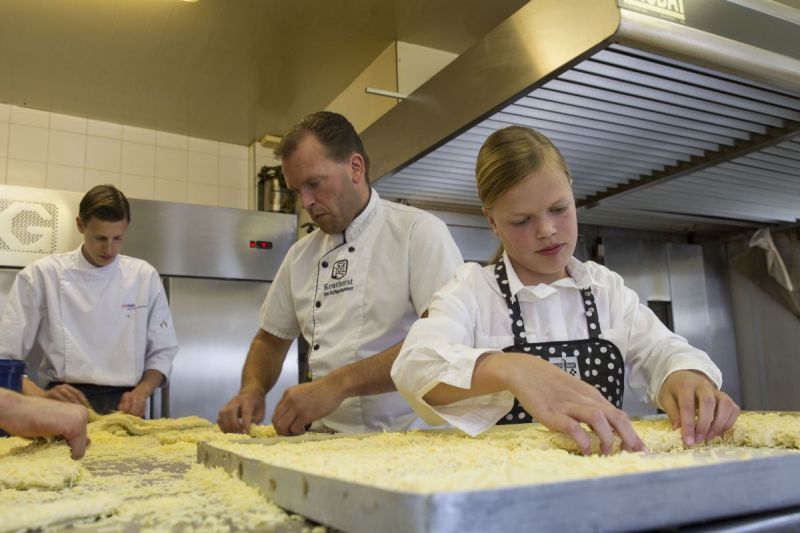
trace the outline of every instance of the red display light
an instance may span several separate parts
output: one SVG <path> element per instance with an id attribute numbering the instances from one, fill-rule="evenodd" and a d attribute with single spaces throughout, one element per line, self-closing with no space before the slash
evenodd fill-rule
<path id="1" fill-rule="evenodd" d="M 254 248 L 264 250 L 272 249 L 273 245 L 272 241 L 260 241 L 251 240 L 249 243 L 250 248 Z"/>

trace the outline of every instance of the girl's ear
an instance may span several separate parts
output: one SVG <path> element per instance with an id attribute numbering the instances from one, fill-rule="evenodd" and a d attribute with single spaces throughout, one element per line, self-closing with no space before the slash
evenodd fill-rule
<path id="1" fill-rule="evenodd" d="M 495 235 L 499 237 L 499 234 L 497 228 L 496 222 L 494 218 L 485 207 L 482 207 L 482 212 L 483 214 L 486 218 L 491 228 Z"/>

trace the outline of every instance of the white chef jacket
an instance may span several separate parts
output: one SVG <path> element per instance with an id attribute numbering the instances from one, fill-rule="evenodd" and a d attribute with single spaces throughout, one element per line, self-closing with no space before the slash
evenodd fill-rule
<path id="1" fill-rule="evenodd" d="M 37 340 L 45 355 L 39 371 L 48 381 L 115 386 L 136 386 L 146 369 L 156 369 L 169 378 L 173 360 L 178 350 L 172 319 L 160 278 L 156 270 L 145 261 L 119 254 L 111 264 L 96 268 L 86 260 L 79 248 L 74 251 L 45 257 L 33 263 L 17 274 L 0 322 L 0 358 L 25 359 Z"/>
<path id="2" fill-rule="evenodd" d="M 434 296 L 427 318 L 417 321 L 411 329 L 392 369 L 392 376 L 400 392 L 426 422 L 433 425 L 447 422 L 474 436 L 491 427 L 513 407 L 513 394 L 505 391 L 464 400 L 443 406 L 430 406 L 422 397 L 438 384 L 443 383 L 469 390 L 476 360 L 484 353 L 501 350 L 515 343 L 508 308 L 495 279 L 494 265 L 484 267 L 468 262 L 456 273 L 456 278 Z M 689 369 L 702 371 L 719 387 L 721 383 L 721 372 L 706 353 L 690 346 L 683 337 L 669 331 L 647 306 L 640 304 L 636 293 L 625 286 L 621 276 L 594 262 L 583 263 L 572 257 L 567 266 L 569 277 L 547 284 L 523 286 L 505 253 L 503 257 L 512 295 L 516 295 L 519 302 L 528 343 L 551 342 L 587 339 L 589 335 L 580 289 L 591 287 L 596 303 L 602 338 L 612 341 L 619 349 L 626 364 L 628 384 L 640 397 L 655 404 L 659 389 L 671 372 Z"/>
<path id="3" fill-rule="evenodd" d="M 445 224 L 433 215 L 408 206 L 381 200 L 375 190 L 371 190 L 370 200 L 365 208 L 342 233 L 328 235 L 318 229 L 294 244 L 283 261 L 263 303 L 260 314 L 262 329 L 280 338 L 291 339 L 301 334 L 310 344 L 309 365 L 312 378 L 317 379 L 338 368 L 374 355 L 403 340 L 412 323 L 426 310 L 434 293 L 452 279 L 456 270 L 462 263 L 461 255 Z M 346 399 L 336 411 L 320 420 L 313 428 L 345 432 L 407 429 L 417 420 L 412 410 L 397 392 Z"/>

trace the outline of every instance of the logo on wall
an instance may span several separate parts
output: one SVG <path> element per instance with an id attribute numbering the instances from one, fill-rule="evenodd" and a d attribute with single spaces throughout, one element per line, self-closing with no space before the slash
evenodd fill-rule
<path id="1" fill-rule="evenodd" d="M 684 5 L 684 0 L 618 0 L 618 5 L 623 8 L 627 8 L 647 14 L 677 22 L 684 23 L 686 19 Z"/>
<path id="2" fill-rule="evenodd" d="M 56 243 L 58 219 L 58 206 L 53 203 L 24 201 L 0 198 L 0 251 L 15 252 L 40 253 L 50 254 L 56 251 Z"/>
<path id="3" fill-rule="evenodd" d="M 342 260 L 336 261 L 333 265 L 332 270 L 331 277 L 337 280 L 341 279 L 347 274 L 348 266 L 348 262 L 347 258 Z"/>

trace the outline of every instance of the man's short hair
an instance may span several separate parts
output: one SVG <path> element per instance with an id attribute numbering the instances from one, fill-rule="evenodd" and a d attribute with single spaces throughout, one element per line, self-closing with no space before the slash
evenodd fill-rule
<path id="1" fill-rule="evenodd" d="M 338 162 L 343 162 L 354 153 L 358 153 L 363 157 L 365 164 L 365 177 L 369 183 L 369 169 L 370 163 L 361 139 L 350 122 L 342 114 L 326 111 L 321 111 L 306 116 L 287 133 L 274 151 L 275 156 L 280 159 L 285 159 L 291 156 L 296 150 L 301 140 L 308 134 L 313 134 L 320 143 L 325 147 L 329 158 Z"/>
<path id="2" fill-rule="evenodd" d="M 123 220 L 130 222 L 131 218 L 129 202 L 123 193 L 113 185 L 108 184 L 95 186 L 86 193 L 82 199 L 79 206 L 79 217 L 83 223 L 87 223 L 92 218 L 96 218 L 103 221 L 110 222 L 115 222 Z"/>

